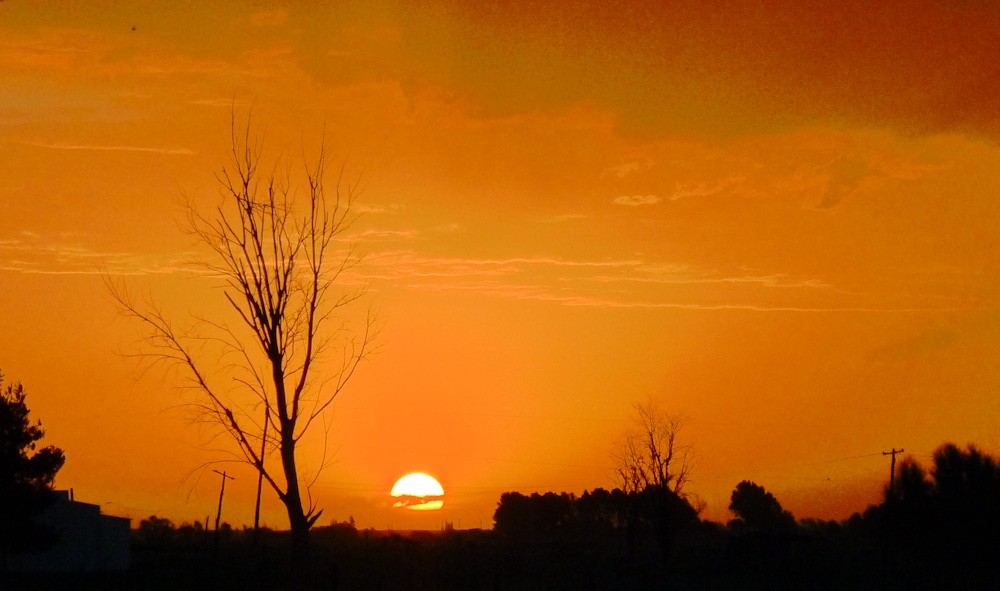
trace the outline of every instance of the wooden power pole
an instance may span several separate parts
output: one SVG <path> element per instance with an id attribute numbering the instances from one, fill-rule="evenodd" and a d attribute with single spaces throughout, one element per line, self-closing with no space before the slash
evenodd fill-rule
<path id="1" fill-rule="evenodd" d="M 222 479 L 218 507 L 217 516 L 215 522 L 215 545 L 218 546 L 219 540 L 219 531 L 221 516 L 223 498 L 226 480 L 229 479 L 235 480 L 235 478 L 227 475 L 225 471 L 220 472 L 217 470 L 212 470 L 221 475 Z"/>
<path id="2" fill-rule="evenodd" d="M 882 452 L 882 455 L 891 455 L 890 484 L 889 493 L 890 491 L 890 498 L 894 498 L 895 488 L 894 484 L 895 476 L 896 455 L 897 453 L 901 454 L 905 451 L 902 448 L 898 450 L 892 448 L 891 452 Z"/>

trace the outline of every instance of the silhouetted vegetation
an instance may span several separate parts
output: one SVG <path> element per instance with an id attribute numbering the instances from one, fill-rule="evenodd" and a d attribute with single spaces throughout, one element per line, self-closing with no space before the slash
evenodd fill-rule
<path id="1" fill-rule="evenodd" d="M 871 507 L 855 522 L 885 548 L 889 558 L 913 573 L 923 573 L 931 580 L 941 584 L 974 586 L 990 581 L 995 585 L 1000 573 L 997 557 L 1000 553 L 1000 468 L 996 459 L 985 454 L 972 445 L 963 450 L 952 444 L 945 444 L 935 452 L 930 473 L 910 457 L 901 463 L 897 472 L 895 491 L 886 487 L 884 500 L 880 505 Z"/>
<path id="2" fill-rule="evenodd" d="M 761 486 L 749 481 L 742 481 L 736 487 L 732 494 L 729 509 L 738 517 L 728 523 L 729 528 L 738 531 L 747 531 L 765 533 L 786 533 L 792 531 L 796 524 L 794 517 L 790 512 L 783 510 L 780 504 L 775 497 Z"/>
<path id="3" fill-rule="evenodd" d="M 196 328 L 182 329 L 154 305 L 137 302 L 124 283 L 105 275 L 106 286 L 124 315 L 137 321 L 147 333 L 145 354 L 152 363 L 163 362 L 178 367 L 187 390 L 198 394 L 195 405 L 205 423 L 212 423 L 229 436 L 240 457 L 259 472 L 259 485 L 269 486 L 286 508 L 293 541 L 301 554 L 306 551 L 309 531 L 323 511 L 315 505 L 299 472 L 300 441 L 312 426 L 321 424 L 331 405 L 371 350 L 375 332 L 371 312 L 355 335 L 341 316 L 347 306 L 364 296 L 365 289 L 343 286 L 341 274 L 360 260 L 352 248 L 340 252 L 338 244 L 357 216 L 352 209 L 358 188 L 343 181 L 343 171 L 328 185 L 326 148 L 321 148 L 314 166 L 306 168 L 300 197 L 289 178 L 265 171 L 262 138 L 252 132 L 250 118 L 242 128 L 232 113 L 230 159 L 217 176 L 222 196 L 207 216 L 189 203 L 186 212 L 190 231 L 212 254 L 202 265 L 221 281 L 223 297 L 235 315 L 231 323 L 218 318 L 196 322 Z M 321 360 L 334 360 L 319 378 L 315 369 Z M 232 363 L 216 363 L 220 359 L 237 359 Z M 217 349 L 204 349 L 208 341 Z"/>
<path id="4" fill-rule="evenodd" d="M 26 394 L 22 385 L 18 383 L 3 385 L 3 373 L 0 371 L 0 571 L 4 565 L 4 556 L 9 552 L 20 552 L 37 550 L 54 542 L 54 532 L 36 523 L 35 519 L 52 500 L 52 485 L 54 477 L 65 461 L 63 451 L 52 446 L 36 450 L 37 444 L 44 434 L 40 421 L 31 422 L 25 400 Z"/>
<path id="5" fill-rule="evenodd" d="M 636 491 L 595 489 L 582 494 L 506 492 L 498 500 L 493 531 L 445 529 L 439 532 L 387 532 L 356 529 L 352 520 L 313 529 L 314 546 L 307 563 L 294 560 L 289 548 L 289 533 L 263 529 L 255 543 L 251 530 L 224 527 L 220 545 L 198 522 L 177 525 L 156 515 L 141 521 L 133 532 L 133 568 L 125 574 L 71 578 L 74 588 L 113 589 L 278 589 L 709 589 L 995 589 L 1000 571 L 995 562 L 1000 546 L 1000 462 L 972 446 L 964 449 L 948 444 L 939 448 L 929 469 L 910 458 L 899 463 L 893 491 L 887 487 L 883 501 L 843 521 L 796 520 L 765 487 L 749 481 L 738 482 L 731 494 L 732 519 L 725 525 L 702 520 L 687 499 L 666 487 L 655 486 Z M 41 580 L 42 585 L 64 586 L 69 579 L 55 575 Z"/>
<path id="6" fill-rule="evenodd" d="M 691 471 L 690 447 L 679 443 L 679 435 L 684 423 L 682 416 L 666 412 L 653 399 L 634 406 L 633 424 L 618 447 L 612 454 L 616 464 L 616 473 L 619 485 L 625 492 L 639 492 L 651 487 L 671 490 L 680 495 Z"/>

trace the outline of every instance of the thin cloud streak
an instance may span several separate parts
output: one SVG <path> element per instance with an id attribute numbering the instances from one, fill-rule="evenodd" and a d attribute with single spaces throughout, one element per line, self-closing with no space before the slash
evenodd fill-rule
<path id="1" fill-rule="evenodd" d="M 619 205 L 630 206 L 655 205 L 660 202 L 660 198 L 656 195 L 621 195 L 613 200 L 613 204 Z"/>
<path id="2" fill-rule="evenodd" d="M 401 204 L 392 203 L 390 204 L 362 204 L 351 208 L 359 214 L 396 214 L 402 212 L 405 208 L 405 206 Z"/>
<path id="3" fill-rule="evenodd" d="M 735 176 L 712 182 L 705 182 L 689 183 L 683 184 L 679 182 L 675 183 L 675 188 L 673 193 L 669 198 L 670 201 L 674 201 L 693 198 L 708 197 L 726 192 L 732 192 L 741 184 L 745 182 L 745 177 L 739 176 Z"/>
<path id="4" fill-rule="evenodd" d="M 796 306 L 772 306 L 752 304 L 708 304 L 640 301 L 624 301 L 573 295 L 562 295 L 549 292 L 537 286 L 527 285 L 507 285 L 486 282 L 478 284 L 417 284 L 409 286 L 416 290 L 435 292 L 475 292 L 485 295 L 520 300 L 529 300 L 561 304 L 567 306 L 615 309 L 669 309 L 699 311 L 787 312 L 792 313 L 936 313 L 944 310 L 937 308 L 924 308 L 841 306 L 834 307 Z"/>
<path id="5" fill-rule="evenodd" d="M 598 276 L 585 278 L 588 281 L 598 283 L 616 283 L 620 282 L 633 283 L 643 283 L 669 285 L 726 284 L 752 284 L 775 288 L 794 288 L 831 289 L 831 285 L 819 279 L 809 279 L 797 280 L 783 274 L 777 274 L 757 276 L 750 275 L 746 276 L 698 277 L 681 274 L 673 276 L 658 277 L 654 276 Z M 652 272 L 651 268 L 644 271 Z"/>
<path id="6" fill-rule="evenodd" d="M 465 275 L 503 274 L 508 275 L 525 272 L 527 267 L 545 267 L 581 270 L 610 268 L 627 270 L 630 275 L 603 275 L 568 277 L 559 277 L 559 281 L 576 281 L 602 284 L 623 283 L 641 283 L 671 285 L 728 284 L 752 284 L 778 288 L 832 289 L 831 285 L 818 278 L 797 278 L 781 273 L 735 276 L 695 270 L 686 265 L 673 265 L 658 263 L 648 263 L 640 259 L 629 259 L 598 261 L 576 261 L 552 257 L 519 257 L 502 259 L 448 258 L 423 257 L 412 251 L 399 251 L 374 254 L 366 258 L 366 263 L 372 267 L 395 269 L 396 273 L 385 273 L 382 277 L 424 276 L 459 277 Z"/>
<path id="7" fill-rule="evenodd" d="M 133 276 L 148 275 L 163 275 L 176 273 L 205 274 L 202 270 L 189 262 L 192 256 L 192 252 L 152 254 L 131 253 L 116 251 L 101 251 L 76 243 L 44 242 L 37 234 L 25 231 L 20 234 L 24 239 L 10 239 L 0 240 L 0 272 L 6 272 L 35 275 L 99 275 L 106 269 L 118 274 Z"/>
<path id="8" fill-rule="evenodd" d="M 107 146 L 83 144 L 51 143 L 43 143 L 27 142 L 24 144 L 34 147 L 48 149 L 75 151 L 73 150 L 88 151 L 111 151 L 130 152 L 151 153 L 163 155 L 194 155 L 195 151 L 185 148 L 166 148 L 120 145 L 113 145 Z"/>
<path id="9" fill-rule="evenodd" d="M 600 177 L 602 179 L 612 176 L 621 179 L 633 174 L 647 170 L 653 167 L 654 161 L 649 158 L 639 160 L 632 160 L 624 162 L 618 165 L 610 166 L 606 168 L 601 172 Z"/>
<path id="10" fill-rule="evenodd" d="M 358 269 L 359 276 L 374 283 L 390 283 L 396 287 L 422 292 L 458 292 L 515 300 L 545 302 L 566 306 L 614 309 L 621 308 L 808 313 L 910 313 L 941 312 L 947 309 L 919 305 L 900 305 L 900 301 L 872 300 L 879 295 L 846 292 L 818 277 L 797 277 L 783 273 L 729 275 L 678 264 L 651 263 L 637 259 L 602 261 L 577 261 L 551 257 L 522 257 L 492 259 L 425 257 L 411 251 L 374 254 L 367 259 L 365 269 Z M 765 296 L 781 300 L 770 303 L 746 303 Z M 620 269 L 622 274 L 606 274 L 605 269 Z M 699 293 L 671 288 L 699 288 Z M 711 303 L 698 303 L 698 299 L 707 299 Z"/>
<path id="11" fill-rule="evenodd" d="M 641 260 L 634 259 L 599 261 L 575 261 L 552 257 L 539 256 L 533 257 L 515 257 L 498 259 L 488 258 L 481 259 L 471 258 L 424 257 L 413 251 L 395 251 L 374 254 L 366 258 L 366 262 L 378 266 L 409 264 L 433 266 L 447 266 L 490 267 L 522 264 L 527 265 L 541 265 L 559 267 L 593 267 L 597 268 L 608 267 L 634 267 L 644 264 Z"/>
<path id="12" fill-rule="evenodd" d="M 361 242 L 381 242 L 403 240 L 410 240 L 420 237 L 421 232 L 417 230 L 390 230 L 368 229 L 356 234 L 341 238 L 340 242 L 348 243 Z"/>
<path id="13" fill-rule="evenodd" d="M 514 300 L 543 302 L 565 306 L 611 309 L 674 309 L 678 310 L 810 313 L 914 313 L 939 312 L 946 309 L 915 306 L 827 305 L 784 303 L 770 305 L 737 302 L 744 297 L 753 298 L 760 292 L 732 293 L 724 297 L 736 303 L 706 303 L 669 301 L 679 294 L 672 292 L 640 292 L 609 287 L 617 283 L 673 286 L 696 285 L 726 285 L 799 291 L 803 289 L 842 293 L 818 278 L 797 279 L 782 273 L 759 275 L 729 276 L 696 270 L 684 265 L 653 264 L 637 259 L 591 261 L 542 256 L 480 259 L 468 258 L 426 257 L 412 251 L 374 253 L 346 277 L 352 284 L 391 283 L 400 288 L 424 292 L 461 292 Z M 193 261 L 193 252 L 154 254 L 101 251 L 77 243 L 48 242 L 32 232 L 23 231 L 18 238 L 0 240 L 0 271 L 36 275 L 96 275 L 106 271 L 129 276 L 175 274 L 212 275 Z M 635 275 L 587 275 L 594 270 L 623 269 Z M 704 295 L 718 299 L 719 293 L 713 292 Z"/>
<path id="14" fill-rule="evenodd" d="M 555 224 L 568 222 L 585 219 L 589 217 L 587 214 L 579 213 L 567 213 L 547 217 L 540 220 L 543 223 L 550 223 Z"/>

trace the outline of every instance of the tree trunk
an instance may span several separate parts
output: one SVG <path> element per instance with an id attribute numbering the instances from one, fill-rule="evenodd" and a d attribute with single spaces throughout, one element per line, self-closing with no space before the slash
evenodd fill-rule
<path id="1" fill-rule="evenodd" d="M 291 533 L 293 550 L 297 555 L 305 553 L 308 548 L 310 524 L 304 512 L 297 474 L 295 459 L 295 443 L 290 434 L 283 434 L 281 446 L 281 456 L 286 484 L 286 493 L 283 500 L 288 514 Z"/>

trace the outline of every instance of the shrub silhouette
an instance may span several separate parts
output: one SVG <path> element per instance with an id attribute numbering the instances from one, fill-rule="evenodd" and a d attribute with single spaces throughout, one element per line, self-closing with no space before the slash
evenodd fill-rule
<path id="1" fill-rule="evenodd" d="M 738 517 L 730 523 L 731 529 L 737 530 L 744 529 L 761 532 L 772 533 L 779 533 L 791 531 L 795 528 L 795 519 L 791 513 L 783 509 L 775 497 L 761 486 L 746 480 L 738 484 L 731 495 L 731 502 L 728 508 Z"/>

